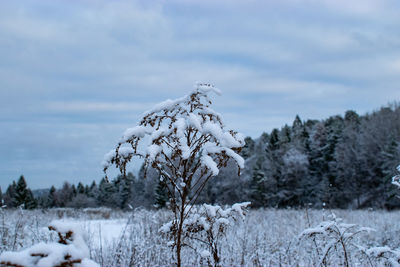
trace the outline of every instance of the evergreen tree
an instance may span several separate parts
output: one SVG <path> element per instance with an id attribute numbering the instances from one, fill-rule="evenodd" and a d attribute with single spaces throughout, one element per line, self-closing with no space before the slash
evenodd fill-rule
<path id="1" fill-rule="evenodd" d="M 76 196 L 77 194 L 77 190 L 74 184 L 71 186 L 72 192 L 72 198 Z"/>
<path id="2" fill-rule="evenodd" d="M 37 206 L 37 201 L 34 197 L 32 192 L 28 187 L 26 194 L 26 196 L 24 206 L 27 209 L 35 209 Z"/>
<path id="3" fill-rule="evenodd" d="M 113 184 L 109 182 L 104 178 L 100 181 L 99 188 L 99 192 L 97 200 L 99 205 L 104 206 L 110 207 L 114 207 L 118 206 L 115 200 L 115 193 L 118 192 Z"/>
<path id="4" fill-rule="evenodd" d="M 87 196 L 89 196 L 90 189 L 88 185 L 85 185 L 84 190 L 84 194 Z"/>
<path id="5" fill-rule="evenodd" d="M 280 206 L 286 207 L 287 206 L 298 206 L 304 204 L 304 199 L 302 198 L 305 194 L 304 193 L 305 190 L 303 181 L 308 178 L 308 166 L 309 164 L 307 155 L 299 150 L 293 146 L 283 155 L 283 161 L 284 165 L 282 169 L 282 174 L 280 188 Z"/>
<path id="6" fill-rule="evenodd" d="M 310 145 L 311 149 L 309 156 L 309 170 L 308 170 L 310 177 L 306 185 L 305 192 L 306 197 L 305 200 L 306 203 L 312 203 L 316 207 L 322 207 L 322 204 L 329 202 L 329 182 L 325 177 L 329 172 L 329 166 L 325 156 L 326 152 L 327 142 L 327 131 L 325 126 L 321 121 L 313 126 L 311 136 L 311 141 Z"/>
<path id="7" fill-rule="evenodd" d="M 275 150 L 279 149 L 279 130 L 277 129 L 273 129 L 270 136 L 268 145 L 268 149 L 272 151 Z"/>
<path id="8" fill-rule="evenodd" d="M 13 181 L 11 185 L 7 188 L 5 195 L 3 197 L 4 201 L 4 205 L 5 205 L 9 208 L 13 208 L 17 206 L 16 200 L 15 198 L 15 194 L 16 186 L 17 186 L 15 181 Z"/>
<path id="9" fill-rule="evenodd" d="M 97 185 L 95 181 L 93 181 L 89 188 L 88 193 L 88 195 L 89 197 L 97 199 L 98 197 L 98 189 Z"/>
<path id="10" fill-rule="evenodd" d="M 280 146 L 283 146 L 291 142 L 291 137 L 292 133 L 291 132 L 291 128 L 287 125 L 285 125 L 281 130 L 279 133 L 279 142 Z"/>
<path id="11" fill-rule="evenodd" d="M 250 196 L 252 204 L 252 206 L 257 207 L 262 207 L 266 205 L 265 200 L 265 196 L 266 192 L 265 183 L 266 176 L 263 170 L 263 161 L 264 161 L 262 157 L 261 157 L 257 159 L 256 164 L 253 169 L 252 179 L 251 181 Z"/>
<path id="12" fill-rule="evenodd" d="M 296 115 L 294 122 L 293 120 L 292 129 L 292 133 L 300 133 L 303 127 L 302 121 L 301 120 L 299 116 L 300 115 Z"/>
<path id="13" fill-rule="evenodd" d="M 245 140 L 245 145 L 242 150 L 241 152 L 241 156 L 245 159 L 246 159 L 254 155 L 254 150 L 255 144 L 254 140 L 250 137 L 246 137 Z"/>
<path id="14" fill-rule="evenodd" d="M 125 179 L 121 179 L 119 185 L 119 207 L 122 209 L 126 209 L 130 203 L 132 198 L 132 189 L 133 183 L 135 179 L 134 175 L 130 172 L 126 175 Z"/>
<path id="15" fill-rule="evenodd" d="M 28 188 L 25 179 L 23 175 L 21 175 L 16 185 L 15 190 L 15 204 L 17 207 L 21 206 L 26 209 L 32 209 L 36 208 L 37 204 L 37 202 L 34 197 L 31 190 Z"/>
<path id="16" fill-rule="evenodd" d="M 68 182 L 64 182 L 64 183 L 61 189 L 56 191 L 56 206 L 59 207 L 66 207 L 69 202 L 72 201 L 72 200 L 74 196 L 74 192 L 73 188 Z"/>
<path id="17" fill-rule="evenodd" d="M 156 199 L 155 200 L 155 207 L 158 208 L 162 208 L 166 207 L 166 203 L 168 202 L 168 198 L 166 190 L 166 186 L 164 182 L 159 179 L 159 181 L 156 187 L 155 192 Z"/>
<path id="18" fill-rule="evenodd" d="M 76 189 L 78 195 L 79 194 L 85 194 L 85 188 L 81 182 L 79 182 Z"/>
<path id="19" fill-rule="evenodd" d="M 392 209 L 397 206 L 400 206 L 400 199 L 398 196 L 398 189 L 393 187 L 392 182 L 393 173 L 396 173 L 396 168 L 398 164 L 400 156 L 400 147 L 398 141 L 392 140 L 386 147 L 380 156 L 382 162 L 382 166 L 383 180 L 379 187 L 383 189 L 380 189 L 383 191 L 382 196 L 384 198 L 383 205 L 385 208 Z"/>
<path id="20" fill-rule="evenodd" d="M 47 196 L 46 207 L 50 208 L 54 208 L 56 205 L 56 188 L 53 186 L 52 186 L 49 191 L 48 195 Z"/>
<path id="21" fill-rule="evenodd" d="M 26 182 L 24 176 L 20 176 L 19 181 L 18 179 L 17 185 L 15 189 L 15 196 L 16 206 L 21 206 L 22 204 L 25 209 L 26 207 L 26 205 L 25 205 L 29 197 L 28 196 L 28 190 Z"/>

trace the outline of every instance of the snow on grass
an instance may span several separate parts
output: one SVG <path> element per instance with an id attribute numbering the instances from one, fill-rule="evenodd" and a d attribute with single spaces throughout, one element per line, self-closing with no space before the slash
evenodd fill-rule
<path id="1" fill-rule="evenodd" d="M 170 212 L 162 210 L 158 211 L 149 211 L 143 210 L 125 213 L 118 211 L 87 211 L 63 210 L 59 209 L 46 211 L 19 211 L 3 210 L 4 221 L 0 220 L 0 239 L 4 245 L 0 247 L 0 254 L 5 251 L 21 251 L 41 242 L 47 243 L 57 241 L 57 235 L 50 235 L 47 226 L 54 219 L 76 223 L 82 227 L 82 235 L 89 249 L 90 258 L 102 266 L 116 266 L 118 261 L 120 266 L 173 266 L 171 247 L 166 246 L 169 240 L 162 238 L 159 231 L 161 226 L 172 219 Z M 297 266 L 313 266 L 319 264 L 318 258 L 313 258 L 308 249 L 298 242 L 298 235 L 311 226 L 319 225 L 321 221 L 326 221 L 330 212 L 322 210 L 292 210 L 259 209 L 249 211 L 243 222 L 234 227 L 227 229 L 226 237 L 220 240 L 221 244 L 221 266 L 228 266 L 248 266 L 252 266 L 259 263 L 260 266 Z M 400 212 L 372 211 L 364 211 L 360 210 L 350 211 L 337 210 L 333 212 L 347 224 L 355 224 L 376 229 L 356 237 L 355 243 L 363 246 L 367 249 L 375 247 L 378 249 L 368 251 L 371 255 L 379 252 L 379 247 L 386 247 L 386 254 L 396 252 L 400 245 Z M 183 260 L 186 266 L 199 266 L 204 260 L 200 254 L 205 249 L 199 247 L 197 253 L 186 247 L 183 251 Z M 357 258 L 353 251 L 349 251 L 354 265 L 364 266 L 365 258 Z M 340 266 L 342 260 L 339 256 L 331 258 L 332 266 Z M 380 266 L 378 262 L 375 266 Z"/>

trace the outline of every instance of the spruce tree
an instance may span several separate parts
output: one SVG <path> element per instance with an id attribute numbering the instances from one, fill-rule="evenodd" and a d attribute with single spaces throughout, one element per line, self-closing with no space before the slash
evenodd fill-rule
<path id="1" fill-rule="evenodd" d="M 72 190 L 72 198 L 76 196 L 77 194 L 77 190 L 74 184 L 73 184 L 71 188 Z"/>
<path id="2" fill-rule="evenodd" d="M 254 141 L 251 137 L 246 137 L 245 140 L 245 145 L 242 150 L 241 152 L 241 156 L 245 159 L 247 159 L 254 155 L 255 142 Z"/>
<path id="3" fill-rule="evenodd" d="M 11 185 L 7 188 L 5 195 L 3 197 L 4 201 L 4 205 L 5 205 L 9 208 L 13 208 L 17 206 L 16 200 L 15 197 L 16 184 L 14 180 Z"/>
<path id="4" fill-rule="evenodd" d="M 131 201 L 132 195 L 132 186 L 135 178 L 133 174 L 132 173 L 128 173 L 126 177 L 120 181 L 119 186 L 119 206 L 121 209 L 125 209 L 127 208 L 130 201 Z"/>
<path id="5" fill-rule="evenodd" d="M 53 185 L 50 189 L 48 194 L 46 206 L 49 208 L 52 208 L 56 206 L 56 189 Z"/>
<path id="6" fill-rule="evenodd" d="M 78 195 L 79 194 L 85 194 L 85 188 L 81 182 L 79 182 L 76 189 Z"/>
<path id="7" fill-rule="evenodd" d="M 114 198 L 117 191 L 113 183 L 107 182 L 104 178 L 100 181 L 99 188 L 99 192 L 97 200 L 98 200 L 99 205 L 104 206 L 110 207 L 114 207 L 117 206 Z"/>
<path id="8" fill-rule="evenodd" d="M 298 133 L 302 130 L 302 126 L 303 126 L 302 122 L 299 116 L 300 115 L 296 115 L 294 122 L 293 120 L 292 129 L 292 133 Z"/>
<path id="9" fill-rule="evenodd" d="M 250 194 L 252 205 L 255 207 L 263 207 L 265 204 L 265 192 L 266 194 L 265 181 L 266 177 L 262 167 L 263 159 L 262 157 L 261 157 L 257 159 L 257 160 L 252 172 L 251 189 L 250 187 L 251 192 Z"/>
<path id="10" fill-rule="evenodd" d="M 32 192 L 27 186 L 25 179 L 23 175 L 21 175 L 16 185 L 15 190 L 15 206 L 17 207 L 21 206 L 26 209 L 33 209 L 37 207 L 37 202 L 34 197 Z"/>
<path id="11" fill-rule="evenodd" d="M 66 207 L 69 202 L 72 201 L 72 200 L 74 196 L 74 192 L 73 188 L 68 182 L 64 182 L 63 186 L 57 193 L 56 206 L 62 207 Z"/>
<path id="12" fill-rule="evenodd" d="M 92 198 L 97 199 L 98 197 L 98 189 L 97 185 L 95 181 L 93 181 L 89 188 L 88 192 L 88 196 Z"/>
<path id="13" fill-rule="evenodd" d="M 84 190 L 84 194 L 87 196 L 89 196 L 89 193 L 90 189 L 88 185 L 85 185 Z"/>
<path id="14" fill-rule="evenodd" d="M 279 130 L 277 129 L 273 129 L 270 136 L 268 144 L 268 149 L 271 150 L 275 150 L 279 149 Z"/>
<path id="15" fill-rule="evenodd" d="M 168 194 L 167 196 L 166 186 L 164 182 L 164 181 L 159 180 L 159 181 L 156 187 L 155 192 L 156 199 L 155 200 L 155 207 L 158 208 L 162 208 L 166 207 L 166 204 L 168 200 Z"/>
<path id="16" fill-rule="evenodd" d="M 33 195 L 32 191 L 28 188 L 26 194 L 25 202 L 24 203 L 24 207 L 27 209 L 35 209 L 37 206 L 37 202 Z"/>
<path id="17" fill-rule="evenodd" d="M 20 206 L 23 205 L 24 209 L 28 196 L 28 191 L 26 182 L 24 176 L 21 175 L 17 183 L 17 185 L 15 189 L 15 196 L 16 206 Z"/>

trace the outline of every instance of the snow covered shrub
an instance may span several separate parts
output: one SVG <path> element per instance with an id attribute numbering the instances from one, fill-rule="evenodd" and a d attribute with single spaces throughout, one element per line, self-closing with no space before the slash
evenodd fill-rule
<path id="1" fill-rule="evenodd" d="M 1 266 L 26 267 L 30 267 L 34 266 L 41 267 L 99 267 L 99 265 L 89 259 L 89 251 L 80 233 L 79 229 L 73 224 L 69 224 L 59 221 L 55 221 L 50 224 L 49 229 L 57 232 L 59 239 L 58 243 L 39 243 L 27 249 L 17 252 L 3 252 L 0 256 L 0 262 Z"/>
<path id="2" fill-rule="evenodd" d="M 349 224 L 342 222 L 342 218 L 337 218 L 332 212 L 330 220 L 322 222 L 316 227 L 304 230 L 299 236 L 300 240 L 307 240 L 315 250 L 316 256 L 320 266 L 326 266 L 331 265 L 330 259 L 335 257 L 343 262 L 344 266 L 350 266 L 351 252 L 354 248 L 358 253 L 361 247 L 355 244 L 354 238 L 359 234 L 374 231 L 373 229 L 365 227 L 361 227 L 356 224 Z"/>
<path id="3" fill-rule="evenodd" d="M 361 250 L 369 257 L 370 261 L 375 260 L 374 264 L 379 263 L 381 267 L 382 266 L 391 266 L 396 267 L 400 266 L 400 250 L 393 250 L 386 246 L 384 247 L 374 247 L 367 249 L 360 247 Z M 372 264 L 371 262 L 371 266 L 375 266 Z"/>
<path id="4" fill-rule="evenodd" d="M 192 244 L 192 242 L 198 242 L 207 248 L 200 251 L 198 251 L 203 259 L 204 258 L 209 266 L 219 266 L 221 256 L 220 253 L 220 239 L 225 236 L 227 228 L 239 219 L 244 219 L 246 208 L 252 203 L 248 202 L 243 203 L 237 203 L 228 208 L 224 209 L 217 205 L 209 205 L 205 204 L 192 207 L 191 211 L 183 224 L 182 234 L 185 238 L 186 242 L 181 245 L 184 246 L 188 246 L 196 251 L 196 248 Z M 160 232 L 166 235 L 170 239 L 174 240 L 174 238 L 178 229 L 178 221 L 174 219 L 161 227 Z M 174 241 L 171 241 L 168 245 L 175 246 Z"/>
<path id="5" fill-rule="evenodd" d="M 241 170 L 244 166 L 244 160 L 238 153 L 244 145 L 244 137 L 233 130 L 226 131 L 220 115 L 210 108 L 211 101 L 207 95 L 211 92 L 220 94 L 219 90 L 208 84 L 197 84 L 192 92 L 185 97 L 174 100 L 168 100 L 157 105 L 151 110 L 145 113 L 137 126 L 127 129 L 115 149 L 111 150 L 104 158 L 104 168 L 105 174 L 110 165 L 115 165 L 125 175 L 127 165 L 134 156 L 144 159 L 145 170 L 152 168 L 158 171 L 160 179 L 168 194 L 170 207 L 174 214 L 177 228 L 174 237 L 174 243 L 177 265 L 181 267 L 181 249 L 184 242 L 183 228 L 184 222 L 188 217 L 193 206 L 210 177 L 218 175 L 220 167 L 225 167 L 231 158 Z"/>

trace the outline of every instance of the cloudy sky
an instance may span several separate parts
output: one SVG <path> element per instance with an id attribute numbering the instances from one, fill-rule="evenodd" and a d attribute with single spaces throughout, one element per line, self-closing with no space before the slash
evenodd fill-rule
<path id="1" fill-rule="evenodd" d="M 255 138 L 263 132 L 292 122 L 297 113 L 303 119 L 320 119 L 352 109 L 362 114 L 400 98 L 400 0 L 329 0 L 241 1 L 223 0 L 121 1 L 99 0 L 84 1 L 50 0 L 1 0 L 0 5 L 0 185 L 4 191 L 9 183 L 24 174 L 30 188 L 45 188 L 52 184 L 59 186 L 66 180 L 75 183 L 81 180 L 88 183 L 93 180 L 99 181 L 102 175 L 101 162 L 104 154 L 114 146 L 125 129 L 135 125 L 141 113 L 160 101 L 181 97 L 191 90 L 195 81 L 213 82 L 224 94 L 214 98 L 214 109 L 223 114 L 227 126 Z"/>

